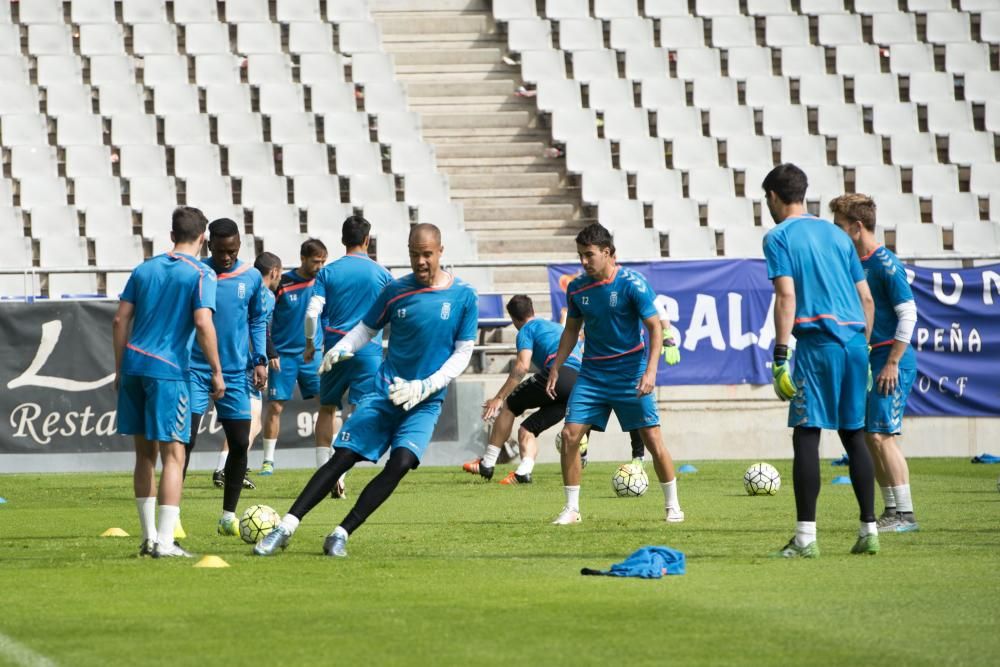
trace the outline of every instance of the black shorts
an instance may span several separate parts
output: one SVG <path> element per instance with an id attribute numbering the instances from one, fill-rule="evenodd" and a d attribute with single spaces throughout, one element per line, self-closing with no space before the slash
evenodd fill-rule
<path id="1" fill-rule="evenodd" d="M 568 401 L 577 377 L 577 370 L 570 368 L 561 368 L 556 385 L 556 398 L 552 399 L 546 392 L 548 374 L 537 374 L 517 386 L 507 399 L 507 407 L 518 417 L 528 409 L 538 408 L 537 412 L 528 417 L 520 426 L 537 436 L 563 419 L 565 415 Z"/>

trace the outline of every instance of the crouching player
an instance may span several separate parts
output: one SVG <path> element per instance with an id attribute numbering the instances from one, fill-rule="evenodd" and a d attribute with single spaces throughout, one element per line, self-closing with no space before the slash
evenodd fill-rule
<path id="1" fill-rule="evenodd" d="M 876 478 L 884 498 L 885 509 L 877 523 L 880 532 L 911 532 L 919 529 L 913 511 L 907 461 L 895 438 L 902 429 L 902 419 L 908 396 L 916 377 L 916 359 L 910 341 L 917 318 L 916 306 L 904 267 L 894 253 L 879 244 L 875 236 L 876 204 L 871 198 L 862 194 L 846 194 L 832 200 L 829 205 L 836 224 L 851 238 L 860 257 L 875 306 L 875 315 L 870 344 L 870 363 L 874 381 L 868 392 L 866 410 L 866 440 L 873 459 Z"/>
<path id="2" fill-rule="evenodd" d="M 439 228 L 426 223 L 413 226 L 409 238 L 409 254 L 413 273 L 388 284 L 359 324 L 323 355 L 323 369 L 351 357 L 385 327 L 392 325 L 388 353 L 376 376 L 374 391 L 363 398 L 336 437 L 332 458 L 315 473 L 279 525 L 254 548 L 255 555 L 270 556 L 286 546 L 302 518 L 329 493 L 341 476 L 360 461 L 376 461 L 388 451 L 389 457 L 384 469 L 362 490 L 353 508 L 324 542 L 323 551 L 328 556 L 345 557 L 348 537 L 386 501 L 409 470 L 416 468 L 430 440 L 442 407 L 447 385 L 465 369 L 472 355 L 478 320 L 478 298 L 473 288 L 439 268 L 443 250 Z"/>

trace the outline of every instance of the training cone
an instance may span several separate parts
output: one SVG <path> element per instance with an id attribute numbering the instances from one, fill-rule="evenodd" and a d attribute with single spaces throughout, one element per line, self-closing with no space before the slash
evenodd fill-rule
<path id="1" fill-rule="evenodd" d="M 851 480 L 849 476 L 838 476 L 832 479 L 831 483 L 837 485 L 851 485 Z"/>
<path id="2" fill-rule="evenodd" d="M 116 527 L 112 527 L 101 533 L 100 537 L 128 537 L 129 535 L 127 532 L 120 528 Z"/>
<path id="3" fill-rule="evenodd" d="M 231 566 L 219 556 L 211 555 L 207 555 L 192 566 L 198 568 L 226 568 Z"/>
<path id="4" fill-rule="evenodd" d="M 695 473 L 699 470 L 694 466 L 690 464 L 684 464 L 678 468 L 677 472 L 682 473 Z"/>

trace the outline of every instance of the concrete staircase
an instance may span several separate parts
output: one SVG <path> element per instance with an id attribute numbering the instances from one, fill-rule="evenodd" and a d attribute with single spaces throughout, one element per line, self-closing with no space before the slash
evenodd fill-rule
<path id="1" fill-rule="evenodd" d="M 574 236 L 583 225 L 578 185 L 568 182 L 562 158 L 547 158 L 543 154 L 550 141 L 550 129 L 539 124 L 534 99 L 514 95 L 521 83 L 519 67 L 504 64 L 505 38 L 494 22 L 486 0 L 381 0 L 374 5 L 374 18 L 381 28 L 384 48 L 395 60 L 397 76 L 406 89 L 411 110 L 421 113 L 424 139 L 435 147 L 439 168 L 448 174 L 452 199 L 464 205 L 465 227 L 476 239 L 480 259 L 553 261 L 575 259 Z M 514 268 L 493 270 L 494 288 L 507 294 L 548 288 L 544 268 Z M 541 312 L 548 312 L 548 296 L 534 298 Z"/>

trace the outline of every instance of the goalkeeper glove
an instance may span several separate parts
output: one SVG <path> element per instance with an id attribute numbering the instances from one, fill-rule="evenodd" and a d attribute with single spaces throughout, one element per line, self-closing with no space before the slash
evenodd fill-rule
<path id="1" fill-rule="evenodd" d="M 334 347 L 325 353 L 317 373 L 321 375 L 331 370 L 335 364 L 353 357 L 353 353 Z"/>
<path id="2" fill-rule="evenodd" d="M 429 379 L 408 381 L 395 376 L 393 383 L 389 386 L 389 398 L 395 405 L 403 407 L 404 411 L 408 411 L 425 399 L 434 391 L 431 381 Z"/>
<path id="3" fill-rule="evenodd" d="M 789 351 L 787 345 L 779 345 L 775 344 L 774 355 L 772 366 L 773 384 L 774 390 L 779 399 L 786 401 L 791 400 L 796 395 L 797 391 L 794 383 L 792 379 L 789 364 Z"/>
<path id="4" fill-rule="evenodd" d="M 670 366 L 676 365 L 680 360 L 680 353 L 678 345 L 679 335 L 679 331 L 672 326 L 663 330 L 663 346 L 661 352 L 664 362 Z"/>

